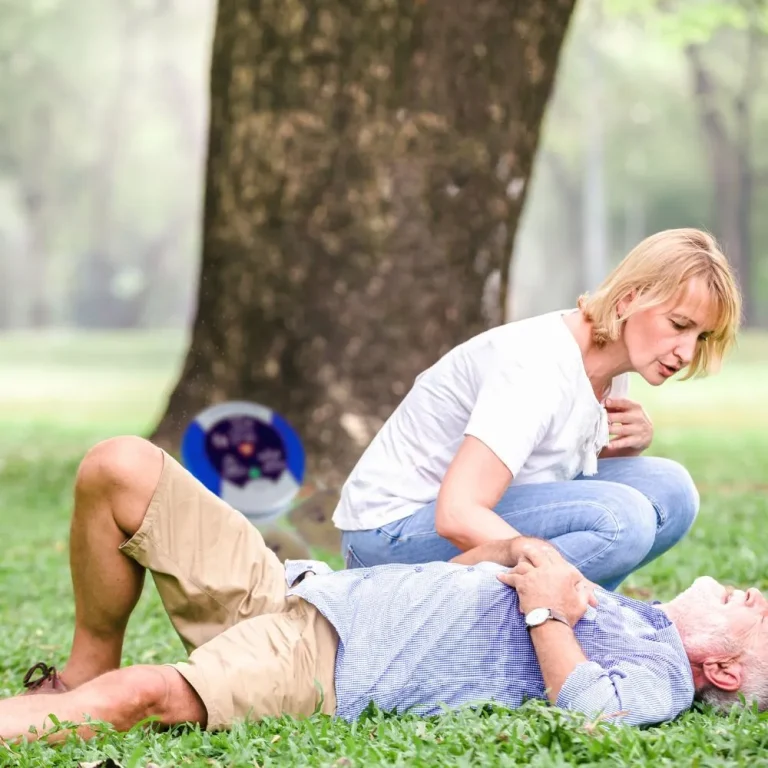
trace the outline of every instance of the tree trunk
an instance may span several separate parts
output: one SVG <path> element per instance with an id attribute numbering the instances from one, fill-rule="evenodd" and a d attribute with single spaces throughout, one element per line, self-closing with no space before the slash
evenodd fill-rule
<path id="1" fill-rule="evenodd" d="M 198 409 L 227 399 L 248 398 L 280 411 L 298 430 L 308 450 L 309 468 L 330 479 L 342 477 L 421 371 L 454 345 L 500 321 L 514 234 L 524 200 L 541 124 L 574 0 L 479 0 L 471 4 L 455 0 L 320 0 L 312 4 L 296 0 L 220 0 L 212 57 L 210 134 L 198 309 L 184 369 L 152 439 L 171 450 Z"/>

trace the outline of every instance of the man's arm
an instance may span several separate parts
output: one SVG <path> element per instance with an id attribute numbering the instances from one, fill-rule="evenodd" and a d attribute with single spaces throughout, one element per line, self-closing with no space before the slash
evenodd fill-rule
<path id="1" fill-rule="evenodd" d="M 289 589 L 299 585 L 308 575 L 325 575 L 333 572 L 333 569 L 325 562 L 313 560 L 295 560 L 287 559 L 284 564 L 286 585 Z"/>
<path id="2" fill-rule="evenodd" d="M 574 567 L 565 561 L 559 554 L 554 555 L 548 550 L 527 551 L 526 560 L 518 564 L 512 571 L 498 575 L 499 580 L 518 591 L 519 611 L 524 614 L 538 608 L 547 608 L 558 611 L 568 622 L 567 626 L 559 621 L 549 620 L 529 631 L 550 702 L 555 703 L 566 681 L 579 665 L 585 663 L 587 659 L 572 629 L 585 613 L 589 604 L 596 604 L 592 591 L 593 585 Z"/>
<path id="3" fill-rule="evenodd" d="M 530 635 L 539 663 L 548 697 L 551 703 L 556 704 L 561 691 L 568 677 L 574 672 L 578 665 L 588 661 L 571 628 L 561 622 L 550 620 L 541 625 L 530 630 Z"/>
<path id="4" fill-rule="evenodd" d="M 521 612 L 526 613 L 536 608 L 553 608 L 564 614 L 570 626 L 551 620 L 529 631 L 550 702 L 562 708 L 579 712 L 591 717 L 634 725 L 654 724 L 671 719 L 692 705 L 694 691 L 690 668 L 685 652 L 673 627 L 660 631 L 658 642 L 640 650 L 634 645 L 637 640 L 629 635 L 620 637 L 621 628 L 616 629 L 616 652 L 607 664 L 587 658 L 572 629 L 585 612 L 589 584 L 573 566 L 533 553 L 531 562 L 523 562 L 510 572 L 499 574 L 497 578 L 517 590 Z"/>
<path id="5" fill-rule="evenodd" d="M 627 637 L 621 651 L 624 658 L 613 658 L 608 664 L 589 661 L 579 664 L 565 680 L 555 704 L 561 708 L 583 713 L 589 718 L 630 725 L 653 725 L 673 719 L 692 705 L 694 698 L 694 689 L 689 663 L 681 647 L 676 651 L 679 640 L 670 636 L 670 642 L 657 642 L 652 653 L 633 654 L 632 641 Z M 622 646 L 621 639 L 617 637 L 617 648 Z"/>

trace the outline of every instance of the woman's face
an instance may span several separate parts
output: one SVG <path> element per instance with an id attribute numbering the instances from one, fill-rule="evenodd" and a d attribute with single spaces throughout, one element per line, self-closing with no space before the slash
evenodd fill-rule
<path id="1" fill-rule="evenodd" d="M 691 363 L 698 344 L 712 330 L 715 319 L 714 303 L 705 283 L 699 278 L 694 278 L 683 285 L 677 295 L 667 303 L 641 311 L 628 317 L 623 328 L 623 339 L 632 368 L 650 384 L 656 386 L 661 384 L 677 372 Z M 619 302 L 618 309 L 621 314 L 629 303 L 629 299 Z"/>

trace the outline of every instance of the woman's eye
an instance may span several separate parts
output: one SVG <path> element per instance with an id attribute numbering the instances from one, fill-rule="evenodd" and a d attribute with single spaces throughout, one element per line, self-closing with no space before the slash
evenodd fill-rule
<path id="1" fill-rule="evenodd" d="M 671 322 L 673 326 L 676 330 L 685 330 L 686 326 L 676 322 L 677 321 L 672 320 Z"/>

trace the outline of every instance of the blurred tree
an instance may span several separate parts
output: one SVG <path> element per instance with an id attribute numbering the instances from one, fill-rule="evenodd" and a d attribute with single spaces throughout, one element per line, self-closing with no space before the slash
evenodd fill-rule
<path id="1" fill-rule="evenodd" d="M 111 22 L 115 30 L 112 36 L 116 42 L 117 71 L 100 122 L 98 153 L 90 177 L 92 211 L 90 217 L 90 234 L 87 247 L 80 260 L 80 267 L 83 278 L 74 284 L 72 297 L 73 317 L 78 326 L 98 328 L 133 327 L 139 324 L 134 303 L 115 295 L 115 279 L 120 267 L 115 255 L 116 248 L 114 223 L 116 196 L 114 192 L 118 165 L 132 127 L 129 117 L 139 81 L 137 63 L 141 39 L 155 20 L 157 10 L 154 4 L 127 2 L 121 4 L 112 16 Z"/>
<path id="2" fill-rule="evenodd" d="M 757 184 L 766 181 L 766 174 L 761 171 L 755 150 L 756 121 L 760 116 L 760 102 L 764 100 L 763 73 L 768 27 L 768 3 L 764 0 L 735 0 L 729 4 L 715 0 L 605 0 L 612 10 L 641 18 L 648 32 L 665 40 L 683 51 L 689 66 L 691 87 L 710 179 L 712 228 L 725 249 L 738 275 L 744 297 L 744 322 L 747 327 L 757 325 L 756 300 L 759 290 L 756 280 L 754 220 Z"/>
<path id="3" fill-rule="evenodd" d="M 121 3 L 87 0 L 73 3 L 45 0 L 6 0 L 0 9 L 0 220 L 2 292 L 9 297 L 0 324 L 18 326 L 72 324 L 91 327 L 118 327 L 186 323 L 194 289 L 206 103 L 204 91 L 214 1 L 131 0 Z"/>
<path id="4" fill-rule="evenodd" d="M 15 264 L 6 264 L 4 269 L 11 306 L 7 319 L 10 326 L 45 326 L 52 316 L 51 295 L 51 255 L 53 221 L 57 202 L 55 153 L 53 148 L 57 101 L 73 96 L 58 68 L 58 57 L 50 38 L 36 23 L 39 15 L 48 13 L 54 23 L 61 20 L 62 14 L 60 7 L 47 8 L 40 0 L 30 0 L 29 4 L 13 3 L 3 8 L 3 17 L 0 23 L 0 103 L 13 106 L 0 112 L 0 176 L 13 177 L 18 206 L 28 225 L 21 258 Z M 26 97 L 20 104 L 19 93 L 25 93 Z"/>
<path id="5" fill-rule="evenodd" d="M 755 209 L 756 166 L 754 156 L 754 122 L 756 102 L 760 97 L 765 34 L 754 19 L 750 19 L 747 29 L 738 32 L 721 30 L 716 36 L 721 39 L 717 50 L 721 54 L 730 47 L 742 70 L 739 84 L 724 82 L 712 60 L 713 42 L 687 45 L 686 55 L 690 65 L 701 130 L 706 142 L 708 162 L 713 183 L 713 210 L 717 233 L 738 273 L 743 290 L 745 326 L 755 325 L 755 295 L 753 255 L 753 220 Z M 722 44 L 722 37 L 730 37 L 727 47 Z"/>
<path id="6" fill-rule="evenodd" d="M 72 282 L 71 315 L 78 326 L 98 328 L 136 328 L 156 319 L 159 312 L 149 309 L 153 299 L 172 311 L 164 314 L 167 318 L 180 317 L 178 296 L 185 293 L 169 264 L 173 259 L 173 245 L 184 241 L 182 230 L 191 230 L 191 192 L 180 173 L 174 180 L 174 157 L 164 157 L 164 168 L 176 184 L 166 186 L 161 179 L 154 178 L 142 146 L 147 134 L 158 134 L 163 121 L 169 124 L 167 143 L 175 142 L 188 167 L 203 147 L 199 99 L 189 98 L 196 80 L 180 77 L 173 44 L 169 44 L 182 16 L 171 0 L 135 0 L 114 6 L 109 19 L 114 67 L 111 83 L 98 116 L 97 147 L 90 175 L 89 234 L 79 260 L 79 279 Z M 165 121 L 157 120 L 158 105 L 163 107 Z M 126 181 L 133 182 L 132 194 L 125 195 Z M 153 146 L 152 161 L 160 154 Z M 157 208 L 152 216 L 153 201 Z"/>
<path id="7" fill-rule="evenodd" d="M 690 140 L 697 130 L 697 121 L 689 94 L 686 65 L 680 48 L 669 45 L 625 14 L 605 13 L 603 0 L 580 0 L 571 22 L 568 43 L 562 54 L 556 86 L 547 114 L 525 210 L 516 237 L 509 313 L 516 318 L 573 305 L 580 292 L 591 289 L 646 234 L 670 226 L 712 226 L 703 143 Z"/>
<path id="8" fill-rule="evenodd" d="M 326 474 L 344 474 L 422 369 L 455 344 L 501 320 L 511 248 L 547 103 L 574 0 L 480 0 L 469 5 L 458 0 L 324 0 L 310 5 L 299 0 L 219 0 L 211 76 L 211 118 L 199 300 L 187 362 L 153 438 L 160 444 L 174 446 L 189 419 L 206 404 L 232 398 L 252 398 L 280 411 L 298 428 L 307 443 L 312 468 Z"/>

